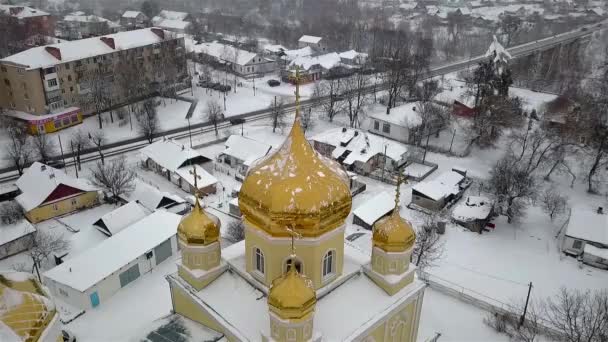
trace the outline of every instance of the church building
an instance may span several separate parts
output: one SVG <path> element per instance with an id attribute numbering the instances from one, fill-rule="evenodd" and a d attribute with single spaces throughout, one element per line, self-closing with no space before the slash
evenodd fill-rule
<path id="1" fill-rule="evenodd" d="M 219 220 L 205 211 L 197 201 L 191 213 L 185 216 L 177 230 L 182 257 L 178 264 L 178 273 L 167 276 L 174 312 L 221 333 L 230 341 L 274 341 L 278 342 L 325 341 L 387 341 L 416 342 L 425 285 L 415 277 L 415 267 L 410 260 L 416 236 L 412 225 L 399 214 L 399 191 L 397 187 L 394 212 L 373 224 L 373 251 L 371 257 L 344 243 L 345 224 L 352 207 L 348 176 L 339 164 L 318 154 L 306 139 L 300 121 L 299 88 L 296 83 L 296 117 L 289 136 L 278 150 L 262 159 L 250 168 L 239 193 L 239 206 L 245 225 L 245 240 L 221 250 L 219 239 Z"/>

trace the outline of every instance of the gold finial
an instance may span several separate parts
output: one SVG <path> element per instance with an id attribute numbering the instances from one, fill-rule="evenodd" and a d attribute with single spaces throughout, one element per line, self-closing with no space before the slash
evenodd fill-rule
<path id="1" fill-rule="evenodd" d="M 397 181 L 395 196 L 395 205 L 394 212 L 398 212 L 399 211 L 400 193 L 400 187 L 403 181 L 402 172 L 399 168 L 398 170 Z"/>
<path id="2" fill-rule="evenodd" d="M 297 121 L 300 117 L 300 99 L 299 86 L 301 79 L 299 66 L 296 65 L 295 69 L 296 73 L 295 77 L 294 79 L 296 88 L 295 91 L 295 120 Z"/>
<path id="3" fill-rule="evenodd" d="M 301 238 L 301 234 L 296 231 L 292 228 L 286 227 L 286 231 L 290 234 L 291 238 L 291 256 L 293 259 L 296 255 L 295 248 L 295 240 L 296 238 L 300 239 Z M 292 261 L 291 265 L 293 266 L 294 262 Z"/>

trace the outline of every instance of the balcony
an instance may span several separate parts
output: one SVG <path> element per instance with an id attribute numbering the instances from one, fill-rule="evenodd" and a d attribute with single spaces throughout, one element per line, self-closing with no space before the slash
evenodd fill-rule
<path id="1" fill-rule="evenodd" d="M 47 99 L 58 98 L 56 97 L 61 97 L 61 91 L 60 89 L 56 89 L 58 90 L 46 91 L 46 95 Z"/>

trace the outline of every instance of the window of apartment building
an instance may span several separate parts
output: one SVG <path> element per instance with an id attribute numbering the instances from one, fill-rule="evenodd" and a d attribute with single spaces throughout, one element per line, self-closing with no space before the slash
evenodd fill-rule
<path id="1" fill-rule="evenodd" d="M 6 67 L 2 66 L 1 65 L 0 70 L 3 72 L 7 72 L 7 71 Z"/>
<path id="2" fill-rule="evenodd" d="M 49 74 L 57 72 L 56 71 L 54 67 L 51 67 L 47 68 L 44 70 L 45 74 Z"/>
<path id="3" fill-rule="evenodd" d="M 16 108 L 15 103 L 11 102 L 10 106 L 11 104 L 11 108 L 13 108 L 14 110 L 15 106 Z"/>
<path id="4" fill-rule="evenodd" d="M 71 75 L 68 75 L 68 81 L 70 81 L 71 83 L 72 79 Z"/>
<path id="5" fill-rule="evenodd" d="M 25 91 L 27 89 L 27 85 L 24 81 L 22 84 L 22 87 Z"/>
<path id="6" fill-rule="evenodd" d="M 68 70 L 70 69 L 70 63 L 66 63 L 65 65 L 65 69 Z"/>
<path id="7" fill-rule="evenodd" d="M 61 89 L 63 95 L 64 93 L 65 95 L 65 89 Z"/>
<path id="8" fill-rule="evenodd" d="M 383 123 L 382 131 L 385 133 L 389 133 L 390 135 L 390 124 L 386 123 Z"/>
<path id="9" fill-rule="evenodd" d="M 65 107 L 67 104 L 67 100 L 64 99 L 63 102 Z"/>
<path id="10" fill-rule="evenodd" d="M 17 69 L 17 70 L 19 74 L 23 75 L 25 70 L 20 68 Z"/>
<path id="11" fill-rule="evenodd" d="M 73 92 L 74 90 L 73 86 L 70 86 L 70 92 Z"/>
<path id="12" fill-rule="evenodd" d="M 379 121 L 375 120 L 374 123 L 374 130 L 379 130 Z"/>
<path id="13" fill-rule="evenodd" d="M 10 80 L 6 79 L 4 79 L 4 82 L 6 86 L 10 87 L 11 85 Z"/>
<path id="14" fill-rule="evenodd" d="M 47 81 L 49 87 L 54 87 L 58 85 L 57 79 L 53 78 L 55 79 L 51 79 Z"/>
<path id="15" fill-rule="evenodd" d="M 25 99 L 29 99 L 29 96 L 27 92 L 25 94 L 24 92 L 24 97 Z"/>

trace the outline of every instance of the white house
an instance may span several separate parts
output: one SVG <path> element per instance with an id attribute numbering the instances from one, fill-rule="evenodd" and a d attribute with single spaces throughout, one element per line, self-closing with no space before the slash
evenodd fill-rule
<path id="1" fill-rule="evenodd" d="M 138 28 L 144 28 L 149 19 L 145 14 L 139 11 L 128 10 L 124 12 L 120 19 L 121 25 L 127 28 L 133 29 Z"/>
<path id="2" fill-rule="evenodd" d="M 464 190 L 470 185 L 470 180 L 466 176 L 459 172 L 454 171 L 450 171 L 444 173 L 432 180 L 420 182 L 412 187 L 412 204 L 427 210 L 436 211 L 440 210 L 450 203 L 457 201 L 461 196 Z"/>
<path id="3" fill-rule="evenodd" d="M 328 53 L 316 56 L 303 56 L 295 58 L 289 65 L 291 71 L 295 73 L 295 67 L 298 67 L 304 79 L 304 82 L 310 82 L 318 80 L 324 75 L 328 73 L 331 70 L 341 65 L 341 60 L 340 55 L 334 52 L 332 53 Z"/>
<path id="4" fill-rule="evenodd" d="M 309 35 L 303 35 L 298 41 L 298 45 L 300 48 L 309 47 L 313 49 L 318 52 L 326 52 L 327 48 L 326 44 L 322 37 L 313 36 Z"/>
<path id="5" fill-rule="evenodd" d="M 111 236 L 116 234 L 131 225 L 147 216 L 149 213 L 142 205 L 135 201 L 132 201 L 104 215 L 99 219 L 93 223 L 93 226 L 106 235 Z"/>
<path id="6" fill-rule="evenodd" d="M 420 114 L 420 102 L 413 102 L 392 108 L 389 114 L 383 111 L 373 111 L 368 114 L 368 118 L 363 125 L 368 131 L 391 139 L 405 143 L 412 143 L 416 137 L 419 128 L 422 123 L 422 118 Z"/>
<path id="7" fill-rule="evenodd" d="M 391 213 L 395 207 L 395 202 L 394 195 L 384 191 L 367 200 L 353 211 L 353 224 L 356 224 L 370 230 L 377 221 Z"/>
<path id="8" fill-rule="evenodd" d="M 54 296 L 75 307 L 85 310 L 92 309 L 111 298 L 118 291 L 154 268 L 177 252 L 176 232 L 181 216 L 164 211 L 156 211 L 116 235 L 111 237 L 94 247 L 44 273 L 43 281 Z"/>
<path id="9" fill-rule="evenodd" d="M 339 57 L 340 57 L 342 63 L 347 65 L 354 66 L 360 66 L 364 64 L 367 60 L 368 56 L 369 55 L 365 53 L 361 53 L 354 50 L 350 50 L 343 52 L 339 53 Z"/>
<path id="10" fill-rule="evenodd" d="M 242 76 L 251 76 L 257 74 L 264 74 L 276 71 L 277 64 L 274 59 L 267 58 L 256 53 L 234 47 L 234 46 L 217 42 L 197 44 L 193 48 L 195 53 L 202 59 L 210 59 L 218 63 L 229 65 L 234 72 Z"/>
<path id="11" fill-rule="evenodd" d="M 33 241 L 36 230 L 32 224 L 25 219 L 22 219 L 15 223 L 0 226 L 0 260 L 26 250 L 30 246 Z"/>
<path id="12" fill-rule="evenodd" d="M 608 268 L 608 258 L 604 258 L 608 253 L 608 215 L 606 215 L 603 208 L 591 209 L 593 208 L 582 208 L 578 207 L 572 209 L 568 224 L 562 240 L 562 251 L 567 254 L 575 256 L 582 256 L 582 260 L 590 264 L 598 264 Z"/>
<path id="13" fill-rule="evenodd" d="M 135 189 L 130 194 L 123 196 L 123 200 L 128 201 L 126 202 L 136 201 L 149 211 L 164 210 L 178 214 L 182 214 L 190 208 L 189 204 L 184 199 L 177 195 L 166 192 L 163 192 L 154 187 L 139 180 L 135 180 Z"/>
<path id="14" fill-rule="evenodd" d="M 157 27 L 170 31 L 178 33 L 186 33 L 190 25 L 190 17 L 188 13 L 184 12 L 170 11 L 166 10 L 162 10 L 158 15 L 152 18 L 152 24 Z"/>
<path id="15" fill-rule="evenodd" d="M 205 194 L 215 193 L 216 189 L 217 180 L 209 173 L 211 168 L 210 158 L 205 157 L 198 152 L 184 145 L 171 140 L 161 140 L 149 145 L 141 150 L 143 157 L 143 162 L 146 167 L 162 175 L 185 191 L 192 193 L 194 192 L 194 179 L 193 170 L 196 169 L 198 178 L 197 181 L 198 190 Z"/>
<path id="16" fill-rule="evenodd" d="M 225 144 L 226 149 L 221 152 L 218 156 L 218 160 L 231 167 L 236 169 L 238 173 L 241 177 L 245 175 L 253 162 L 267 155 L 272 148 L 271 145 L 246 137 L 238 135 L 231 135 L 228 139 Z"/>

